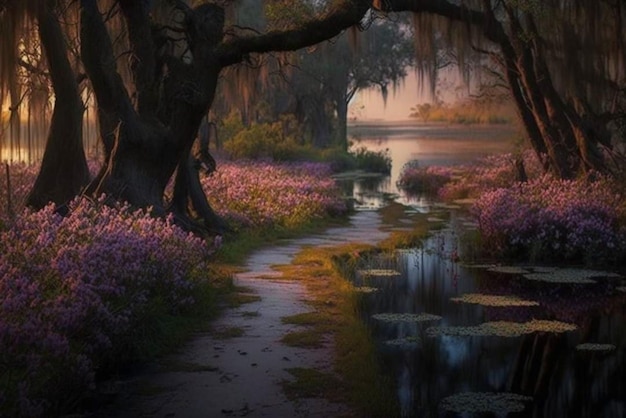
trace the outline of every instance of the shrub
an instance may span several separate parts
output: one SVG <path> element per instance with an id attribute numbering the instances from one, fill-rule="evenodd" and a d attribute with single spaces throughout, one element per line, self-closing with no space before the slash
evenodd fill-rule
<path id="1" fill-rule="evenodd" d="M 255 123 L 245 128 L 236 115 L 228 118 L 224 123 L 224 136 L 224 150 L 234 159 L 265 159 L 269 158 L 278 161 L 299 161 L 312 159 L 316 153 L 311 146 L 298 143 L 296 136 L 299 131 L 297 122 L 293 116 L 283 116 L 279 121 L 271 123 Z"/>
<path id="2" fill-rule="evenodd" d="M 351 152 L 356 161 L 356 168 L 369 172 L 386 174 L 390 174 L 391 171 L 392 161 L 388 150 L 382 151 L 369 151 L 365 147 L 361 147 Z"/>
<path id="3" fill-rule="evenodd" d="M 412 161 L 404 165 L 397 183 L 397 186 L 405 191 L 409 194 L 436 194 L 446 184 L 452 179 L 452 169 L 447 167 L 431 166 L 422 168 L 418 166 L 417 161 Z"/>
<path id="4" fill-rule="evenodd" d="M 331 169 L 329 164 L 321 163 L 277 163 L 265 161 L 220 162 L 217 172 L 202 179 L 202 185 L 213 207 L 238 229 L 245 227 L 263 228 L 270 227 L 292 227 L 306 223 L 313 219 L 343 213 L 347 210 L 339 188 L 330 177 Z"/>
<path id="5" fill-rule="evenodd" d="M 542 175 L 543 170 L 538 159 L 533 151 L 528 150 L 516 156 L 510 153 L 489 156 L 479 159 L 476 163 L 460 167 L 456 170 L 460 175 L 452 176 L 451 181 L 443 185 L 438 192 L 439 197 L 445 200 L 451 200 L 465 198 L 477 198 L 484 192 L 498 188 L 505 188 L 510 187 L 520 181 L 516 166 L 516 160 L 521 159 L 528 179 L 538 178 Z"/>
<path id="6" fill-rule="evenodd" d="M 146 332 L 162 316 L 182 314 L 193 310 L 200 287 L 209 286 L 206 275 L 207 259 L 210 249 L 203 241 L 184 232 L 174 225 L 171 218 L 165 220 L 154 218 L 143 211 L 132 211 L 126 206 L 111 207 L 84 199 L 76 199 L 70 205 L 70 213 L 66 218 L 55 214 L 52 204 L 39 212 L 24 211 L 6 231 L 0 233 L 0 369 L 0 416 L 33 416 L 46 415 L 56 408 L 62 409 L 61 400 L 76 400 L 94 385 L 96 373 L 112 365 L 121 358 L 132 357 L 134 350 L 145 344 L 155 344 L 168 336 Z"/>
<path id="7" fill-rule="evenodd" d="M 621 261 L 626 244 L 625 230 L 621 222 L 624 214 L 621 208 L 622 197 L 615 192 L 616 187 L 607 177 L 600 177 L 593 181 L 588 178 L 576 180 L 558 180 L 546 175 L 537 179 L 507 188 L 501 188 L 487 192 L 480 197 L 473 208 L 486 247 L 496 254 L 551 260 L 586 260 L 588 264 Z"/>

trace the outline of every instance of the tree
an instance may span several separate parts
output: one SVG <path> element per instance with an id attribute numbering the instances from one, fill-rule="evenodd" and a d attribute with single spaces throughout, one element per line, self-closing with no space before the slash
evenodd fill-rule
<path id="1" fill-rule="evenodd" d="M 301 52 L 299 59 L 299 67 L 294 73 L 292 88 L 293 93 L 301 102 L 305 102 L 308 106 L 301 106 L 310 113 L 315 112 L 323 118 L 330 119 L 336 118 L 336 139 L 343 148 L 347 150 L 347 125 L 348 105 L 358 91 L 370 88 L 378 88 L 383 98 L 387 100 L 390 84 L 394 89 L 406 77 L 408 68 L 412 65 L 414 54 L 412 36 L 408 22 L 400 17 L 392 19 L 378 19 L 361 26 L 362 32 L 355 40 L 355 34 L 346 32 L 332 42 L 321 45 L 312 53 Z M 319 117 L 312 121 L 318 126 L 323 124 Z M 328 141 L 315 141 L 327 146 Z"/>
<path id="2" fill-rule="evenodd" d="M 150 207 L 157 216 L 172 211 L 180 223 L 191 229 L 203 229 L 191 221 L 192 212 L 204 220 L 204 228 L 222 231 L 226 226 L 212 210 L 200 186 L 197 169 L 202 161 L 211 168 L 215 165 L 207 151 L 192 155 L 192 148 L 200 122 L 211 106 L 220 73 L 224 68 L 244 60 L 252 53 L 262 53 L 274 50 L 295 50 L 337 35 L 345 28 L 357 23 L 369 8 L 368 2 L 339 2 L 322 16 L 293 29 L 271 31 L 262 35 L 239 34 L 231 27 L 226 32 L 224 7 L 205 2 L 193 8 L 181 1 L 161 2 L 122 0 L 110 2 L 108 10 L 100 10 L 97 0 L 84 0 L 79 3 L 73 2 L 28 2 L 6 1 L 1 4 L 2 17 L 8 21 L 26 15 L 42 27 L 47 23 L 44 19 L 55 11 L 62 10 L 66 13 L 73 7 L 78 7 L 80 16 L 80 53 L 85 72 L 97 101 L 100 135 L 105 153 L 105 165 L 86 190 L 91 194 L 105 193 L 113 199 L 121 199 L 141 207 Z M 62 139 L 79 137 L 81 104 L 75 97 L 75 86 L 69 86 L 76 76 L 62 63 L 53 63 L 52 57 L 68 57 L 64 42 L 54 42 L 46 52 L 49 67 L 59 64 L 59 77 L 51 77 L 51 84 L 59 96 L 68 87 L 69 104 L 57 97 L 55 108 L 63 108 L 71 118 L 64 120 L 53 117 L 46 153 L 52 169 L 44 173 L 45 162 L 38 181 L 50 181 L 50 172 L 61 173 L 46 190 L 30 197 L 34 205 L 50 198 L 60 204 L 66 201 L 69 194 L 43 195 L 73 181 L 73 175 L 84 163 L 84 156 L 75 156 L 69 159 L 59 158 L 74 139 Z M 124 80 L 119 71 L 110 30 L 104 18 L 114 21 L 117 15 L 119 25 L 127 29 L 130 64 L 128 80 Z M 176 172 L 174 194 L 170 201 L 164 201 L 165 186 Z"/>
<path id="3" fill-rule="evenodd" d="M 412 65 L 414 53 L 411 25 L 407 16 L 395 16 L 383 19 L 370 14 L 359 26 L 313 48 L 273 57 L 259 57 L 252 67 L 240 68 L 228 72 L 227 102 L 242 109 L 245 122 L 252 120 L 267 122 L 278 120 L 281 113 L 294 113 L 313 145 L 319 147 L 338 145 L 347 148 L 347 121 L 348 105 L 358 90 L 376 87 L 386 99 L 390 86 L 396 87 L 407 74 L 408 67 Z M 264 16 L 262 4 L 245 1 L 239 5 L 239 25 L 258 31 L 297 25 L 324 11 L 324 2 L 273 0 L 266 6 Z M 254 103 L 251 110 L 247 106 L 250 102 Z"/>
<path id="4" fill-rule="evenodd" d="M 582 172 L 593 170 L 607 171 L 606 154 L 612 152 L 612 126 L 624 120 L 626 97 L 626 33 L 624 29 L 625 5 L 622 1 L 600 0 L 596 2 L 576 1 L 502 0 L 465 0 L 460 2 L 427 0 L 418 1 L 399 0 L 375 2 L 386 11 L 411 11 L 416 13 L 416 35 L 422 45 L 434 45 L 433 33 L 444 33 L 448 42 L 456 47 L 457 53 L 466 54 L 478 51 L 488 56 L 498 64 L 514 101 L 530 142 L 546 167 L 562 178 L 570 178 Z M 423 56 L 427 68 L 432 68 L 432 60 L 427 52 Z"/>
<path id="5" fill-rule="evenodd" d="M 151 207 L 156 215 L 173 212 L 178 222 L 191 229 L 221 231 L 226 227 L 209 205 L 199 183 L 198 170 L 200 166 L 215 167 L 207 149 L 191 153 L 199 125 L 213 104 L 219 76 L 224 68 L 247 60 L 251 55 L 277 51 L 292 51 L 333 38 L 349 27 L 360 24 L 371 9 L 387 12 L 412 11 L 415 15 L 418 65 L 423 73 L 433 73 L 434 34 L 443 34 L 457 49 L 457 56 L 479 50 L 499 62 L 533 147 L 556 174 L 567 179 L 584 170 L 604 170 L 606 166 L 601 150 L 611 149 L 611 123 L 624 114 L 626 32 L 623 27 L 624 5 L 619 1 L 470 0 L 457 1 L 433 0 L 336 0 L 319 14 L 286 27 L 259 33 L 227 25 L 224 6 L 203 2 L 193 7 L 181 0 L 39 1 L 0 0 L 1 29 L 12 34 L 1 39 L 0 103 L 12 88 L 11 79 L 19 60 L 18 37 L 37 36 L 25 33 L 22 29 L 36 23 L 49 68 L 51 84 L 57 96 L 44 161 L 38 181 L 43 185 L 31 193 L 31 203 L 37 207 L 49 198 L 61 205 L 84 183 L 84 156 L 79 145 L 82 104 L 75 84 L 85 76 L 97 101 L 100 138 L 106 155 L 103 169 L 85 190 L 90 194 L 106 193 L 112 199 L 122 199 L 141 207 Z M 75 32 L 80 48 L 80 65 L 67 65 L 73 31 L 58 22 L 71 12 L 80 15 L 80 30 Z M 163 192 L 176 173 L 173 197 L 166 201 Z M 127 53 L 115 54 L 117 34 L 126 42 Z M 193 214 L 203 219 L 203 226 L 192 222 Z"/>

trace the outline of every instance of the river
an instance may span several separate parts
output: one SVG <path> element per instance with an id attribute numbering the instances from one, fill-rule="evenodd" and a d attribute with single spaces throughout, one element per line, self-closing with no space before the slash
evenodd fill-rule
<path id="1" fill-rule="evenodd" d="M 626 417 L 626 366 L 624 362 L 626 347 L 626 298 L 623 278 L 596 271 L 587 273 L 591 278 L 574 283 L 555 283 L 560 277 L 575 278 L 581 271 L 529 265 L 518 267 L 470 266 L 463 264 L 464 234 L 474 226 L 462 210 L 450 209 L 451 220 L 444 229 L 426 240 L 422 247 L 364 259 L 355 274 L 355 283 L 372 291 L 363 295 L 362 318 L 370 326 L 383 367 L 393 378 L 403 417 L 475 416 L 486 409 L 486 416 L 582 417 Z M 391 175 L 378 183 L 364 180 L 356 181 L 354 197 L 362 203 L 358 208 L 369 209 L 384 205 L 386 196 L 424 212 L 442 210 L 427 199 L 409 198 L 396 188 L 395 183 L 404 164 L 415 159 L 422 166 L 462 163 L 490 153 L 512 151 L 514 132 L 500 129 L 389 124 L 371 124 L 351 127 L 355 146 L 377 151 L 388 150 L 393 166 Z"/>

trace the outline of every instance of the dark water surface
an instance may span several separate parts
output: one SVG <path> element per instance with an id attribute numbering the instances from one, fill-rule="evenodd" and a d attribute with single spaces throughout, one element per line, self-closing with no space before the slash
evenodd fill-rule
<path id="1" fill-rule="evenodd" d="M 626 417 L 626 296 L 623 278 L 594 278 L 590 284 L 550 283 L 529 280 L 521 274 L 501 273 L 463 265 L 464 247 L 461 237 L 471 227 L 461 210 L 452 210 L 450 225 L 427 240 L 422 248 L 383 255 L 362 261 L 355 276 L 355 284 L 378 289 L 371 293 L 363 293 L 362 318 L 371 328 L 384 366 L 395 382 L 403 417 L 489 416 L 576 417 Z M 494 144 L 493 139 L 472 141 L 436 153 L 440 138 L 449 138 L 449 131 L 434 133 L 427 139 L 414 138 L 415 128 L 396 126 L 389 129 L 376 128 L 382 140 L 364 137 L 360 144 L 372 149 L 390 148 L 395 174 L 399 162 L 417 157 L 424 165 L 463 162 L 486 152 L 486 144 Z M 577 328 L 566 332 L 535 332 L 513 337 L 476 335 L 468 336 L 431 335 L 430 327 L 475 326 L 488 322 L 527 323 L 534 320 L 558 321 Z M 526 301 L 537 302 L 537 306 L 486 306 L 450 300 L 468 294 L 515 296 Z M 487 403 L 494 412 L 488 413 L 473 412 L 457 413 L 445 409 L 448 397 L 468 392 L 461 409 L 470 410 L 473 402 L 482 400 L 482 410 Z M 382 321 L 371 316 L 382 313 L 434 314 L 442 319 L 423 322 L 411 321 Z M 394 192 L 396 174 L 381 184 L 355 186 L 355 193 L 370 186 L 368 193 L 383 202 L 380 192 Z M 497 401 L 479 393 L 524 395 L 517 408 L 505 404 L 497 408 Z M 423 212 L 433 211 L 428 199 L 409 199 L 399 194 L 395 199 Z M 613 345 L 609 351 L 589 351 L 578 345 L 587 343 Z M 527 272 L 540 272 L 539 267 L 525 266 Z M 494 148 L 498 149 L 502 144 L 496 140 Z M 399 273 L 389 277 L 392 270 Z"/>

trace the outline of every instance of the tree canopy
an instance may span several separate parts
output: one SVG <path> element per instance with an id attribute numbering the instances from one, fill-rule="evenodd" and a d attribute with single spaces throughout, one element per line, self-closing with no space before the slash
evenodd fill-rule
<path id="1" fill-rule="evenodd" d="M 275 1 L 274 26 L 261 31 L 232 24 L 233 1 L 214 2 L 171 0 L 134 1 L 130 0 L 64 0 L 30 1 L 4 0 L 0 2 L 0 103 L 9 102 L 14 123 L 25 102 L 50 106 L 48 95 L 40 92 L 52 91 L 55 98 L 41 171 L 28 202 L 37 208 L 49 201 L 62 205 L 78 193 L 102 194 L 143 207 L 151 206 L 157 215 L 172 211 L 180 223 L 192 229 L 221 231 L 226 227 L 213 212 L 198 184 L 198 167 L 215 168 L 207 149 L 191 152 L 200 123 L 214 103 L 219 78 L 225 68 L 251 59 L 256 54 L 298 50 L 330 39 L 353 27 L 365 29 L 373 14 L 384 16 L 391 12 L 412 12 L 419 71 L 433 81 L 437 66 L 437 47 L 443 38 L 455 51 L 461 69 L 471 54 L 481 53 L 494 64 L 516 105 L 530 142 L 546 168 L 567 179 L 589 170 L 608 171 L 607 156 L 616 156 L 619 126 L 623 126 L 626 102 L 626 55 L 625 6 L 620 0 L 573 1 L 543 0 L 340 0 L 315 3 L 294 19 L 287 18 L 285 6 Z M 93 181 L 88 178 L 82 140 L 83 106 L 89 91 L 95 97 L 100 138 L 105 154 L 105 165 Z M 357 65 L 359 72 L 366 72 L 370 63 L 389 58 L 390 54 L 371 55 Z M 164 199 L 165 187 L 175 174 L 174 196 Z"/>

